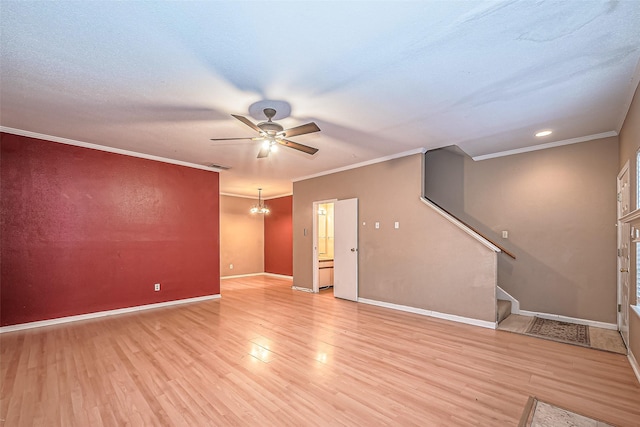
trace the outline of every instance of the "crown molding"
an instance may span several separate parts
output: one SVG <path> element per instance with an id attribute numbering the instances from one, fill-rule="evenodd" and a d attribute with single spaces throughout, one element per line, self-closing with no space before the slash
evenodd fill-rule
<path id="1" fill-rule="evenodd" d="M 518 154 L 535 151 L 567 145 L 599 139 L 610 137 L 617 136 L 619 132 L 611 130 L 606 132 L 579 137 L 542 144 L 494 153 L 471 157 L 475 161 L 484 160 L 501 157 Z"/>
<path id="2" fill-rule="evenodd" d="M 257 197 L 245 195 L 236 194 L 224 192 L 223 192 L 218 193 L 222 196 L 234 197 L 241 198 L 256 200 L 259 198 Z"/>
<path id="3" fill-rule="evenodd" d="M 220 192 L 220 195 L 224 195 L 225 196 L 242 198 L 253 199 L 257 200 L 258 198 L 259 197 L 245 195 L 241 194 L 237 194 L 224 192 Z M 266 197 L 262 197 L 262 200 L 270 200 L 283 197 L 291 196 L 294 194 L 290 192 L 280 195 L 278 195 Z"/>
<path id="4" fill-rule="evenodd" d="M 270 200 L 274 199 L 279 198 L 290 196 L 293 196 L 293 193 L 291 192 L 283 194 L 272 196 L 267 197 L 263 197 L 263 200 Z"/>
<path id="5" fill-rule="evenodd" d="M 394 159 L 398 158 L 405 157 L 416 154 L 424 154 L 427 150 L 424 148 L 420 148 L 411 150 L 374 159 L 350 165 L 310 175 L 292 179 L 292 182 L 296 182 L 318 177 L 332 174 L 344 171 L 358 168 Z"/>
<path id="6" fill-rule="evenodd" d="M 65 138 L 44 134 L 18 129 L 2 126 L 0 126 L 0 132 L 1 132 L 38 139 L 96 150 L 118 154 L 171 164 L 213 172 L 224 172 L 224 169 L 215 168 L 188 162 L 127 150 L 111 147 Z"/>

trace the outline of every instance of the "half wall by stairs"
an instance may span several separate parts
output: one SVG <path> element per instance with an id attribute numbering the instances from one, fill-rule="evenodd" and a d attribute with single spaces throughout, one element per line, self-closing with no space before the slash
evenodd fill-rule
<path id="1" fill-rule="evenodd" d="M 424 196 L 421 199 L 423 203 L 430 207 L 456 226 L 461 230 L 482 244 L 487 248 L 496 254 L 496 270 L 497 268 L 497 254 L 503 253 L 516 260 L 514 255 L 486 237 L 481 234 L 476 230 L 454 216 Z M 495 289 L 496 295 L 496 325 L 510 315 L 512 305 L 510 300 L 500 297 L 505 295 L 511 298 L 508 294 L 498 287 L 497 282 L 497 274 L 496 277 Z"/>

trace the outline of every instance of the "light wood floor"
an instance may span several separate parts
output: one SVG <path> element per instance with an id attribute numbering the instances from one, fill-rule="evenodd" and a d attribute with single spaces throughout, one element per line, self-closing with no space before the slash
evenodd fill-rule
<path id="1" fill-rule="evenodd" d="M 0 335 L 1 372 L 0 414 L 5 426 L 40 425 L 46 426 L 155 425 L 188 426 L 212 425 L 305 426 L 351 425 L 366 426 L 381 425 L 516 426 L 529 395 L 620 426 L 640 426 L 640 387 L 625 356 L 499 331 L 490 330 L 333 298 L 330 293 L 312 294 L 290 290 L 291 281 L 261 276 L 252 278 L 223 280 L 221 299 Z"/>
<path id="2" fill-rule="evenodd" d="M 626 355 L 627 350 L 619 331 L 588 326 L 587 325 L 590 342 L 590 347 L 596 349 L 615 352 Z M 511 314 L 499 324 L 498 329 L 504 331 L 525 334 L 534 320 L 534 317 L 515 314 Z"/>

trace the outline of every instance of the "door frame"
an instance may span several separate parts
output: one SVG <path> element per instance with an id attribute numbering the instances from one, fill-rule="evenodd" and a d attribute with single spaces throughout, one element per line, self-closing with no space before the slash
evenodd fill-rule
<path id="1" fill-rule="evenodd" d="M 628 185 L 629 190 L 628 201 L 630 205 L 631 200 L 630 189 L 631 185 L 630 163 L 628 159 L 617 176 L 616 186 L 617 194 L 616 198 L 617 234 L 617 260 L 616 264 L 617 290 L 616 306 L 617 326 L 625 344 L 628 348 L 628 333 L 629 305 L 624 303 L 625 302 L 623 285 L 624 275 L 627 275 L 627 292 L 631 289 L 630 283 L 631 275 L 631 244 L 630 225 L 624 223 L 619 219 L 625 215 L 621 208 L 622 196 L 621 180 L 626 172 L 629 180 Z M 625 256 L 628 260 L 628 265 L 623 265 L 622 260 Z M 633 209 L 629 206 L 627 214 Z M 627 325 L 624 325 L 624 319 L 627 319 Z M 630 296 L 631 295 L 627 295 L 627 301 Z"/>
<path id="2" fill-rule="evenodd" d="M 318 210 L 320 204 L 329 203 L 334 203 L 339 200 L 335 198 L 333 199 L 329 199 L 317 201 L 314 201 L 312 205 L 312 253 L 312 290 L 315 294 L 319 292 L 319 268 L 318 245 Z"/>

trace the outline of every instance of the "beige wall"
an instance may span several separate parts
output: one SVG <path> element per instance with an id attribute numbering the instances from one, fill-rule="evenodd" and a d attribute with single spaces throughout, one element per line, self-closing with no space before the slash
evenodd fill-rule
<path id="1" fill-rule="evenodd" d="M 258 273 L 264 272 L 264 220 L 262 216 L 250 214 L 248 209 L 258 201 L 253 199 L 220 195 L 220 231 L 221 277 L 225 276 Z M 230 264 L 233 264 L 234 268 L 230 270 Z"/>
<path id="2" fill-rule="evenodd" d="M 495 321 L 495 298 L 496 254 L 457 228 L 420 201 L 422 176 L 422 155 L 419 154 L 294 183 L 293 233 L 294 237 L 294 286 L 312 288 L 312 205 L 314 201 L 355 198 L 359 200 L 359 297 L 493 322 Z M 400 223 L 400 229 L 392 228 L 395 221 Z M 373 228 L 376 221 L 380 222 L 380 229 Z"/>
<path id="3" fill-rule="evenodd" d="M 616 178 L 618 166 L 617 137 L 475 162 L 468 157 L 441 150 L 427 153 L 425 190 L 429 197 L 515 254 L 516 260 L 500 255 L 498 280 L 500 286 L 520 301 L 520 309 L 611 323 L 616 323 Z M 502 230 L 508 231 L 509 239 L 501 239 Z M 460 173 L 465 177 L 460 191 Z"/>
<path id="4" fill-rule="evenodd" d="M 640 149 L 640 86 L 636 91 L 634 98 L 619 135 L 620 147 L 619 170 L 623 167 L 628 159 L 630 163 L 631 178 L 632 210 L 636 205 L 636 198 L 637 190 L 636 181 L 637 179 L 635 171 L 637 170 L 636 159 L 635 159 L 637 150 Z M 631 349 L 636 359 L 640 361 L 640 317 L 634 310 L 630 310 L 629 340 Z M 631 268 L 630 277 L 637 277 L 635 263 L 631 262 Z M 632 244 L 632 249 L 631 260 L 636 259 L 636 247 Z M 631 301 L 635 301 L 635 292 L 632 292 Z"/>

